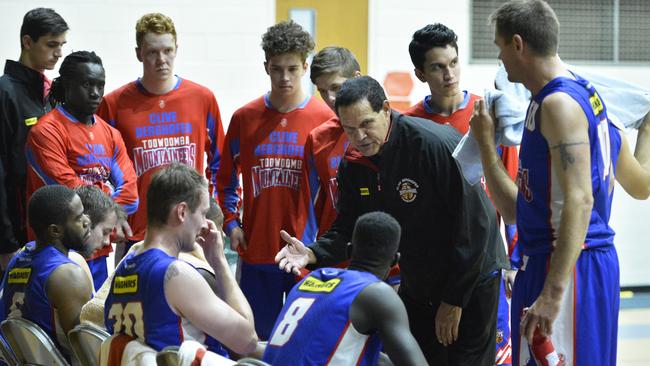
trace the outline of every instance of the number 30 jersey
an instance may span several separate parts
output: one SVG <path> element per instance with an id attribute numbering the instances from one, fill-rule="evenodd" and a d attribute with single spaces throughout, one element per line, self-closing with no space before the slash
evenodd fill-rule
<path id="1" fill-rule="evenodd" d="M 350 307 L 357 295 L 367 286 L 380 281 L 377 277 L 370 273 L 336 268 L 323 268 L 313 272 L 294 287 L 289 294 L 272 332 L 269 342 L 263 357 L 265 361 L 274 365 L 373 365 L 377 363 L 381 345 L 378 335 L 367 335 L 359 333 L 354 327 L 349 318 Z"/>
<path id="2" fill-rule="evenodd" d="M 166 300 L 164 290 L 164 278 L 169 265 L 178 259 L 158 249 L 149 249 L 139 254 L 129 253 L 116 269 L 111 285 L 110 291 L 105 302 L 104 318 L 106 327 L 109 333 L 113 334 L 122 333 L 138 339 L 158 351 L 167 346 L 174 345 L 179 346 L 185 340 L 194 340 L 207 346 L 208 350 L 227 356 L 226 352 L 218 341 L 207 335 L 183 318 L 174 313 Z"/>
<path id="3" fill-rule="evenodd" d="M 0 322 L 9 317 L 20 317 L 34 322 L 46 332 L 53 341 L 57 342 L 59 346 L 67 347 L 67 339 L 60 327 L 56 310 L 49 301 L 46 290 L 46 284 L 49 277 L 59 266 L 69 263 L 74 264 L 67 256 L 52 246 L 48 246 L 36 249 L 35 242 L 30 242 L 13 257 L 8 266 L 2 284 L 2 296 L 0 302 Z"/>

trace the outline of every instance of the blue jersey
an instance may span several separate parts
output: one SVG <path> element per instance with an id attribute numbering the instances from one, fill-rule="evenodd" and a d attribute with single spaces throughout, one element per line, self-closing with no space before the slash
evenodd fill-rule
<path id="1" fill-rule="evenodd" d="M 519 188 L 517 198 L 517 224 L 519 239 L 525 255 L 532 255 L 551 252 L 552 244 L 557 238 L 564 198 L 558 179 L 551 164 L 551 157 L 548 144 L 541 132 L 541 105 L 545 97 L 553 93 L 562 92 L 572 97 L 581 107 L 588 121 L 588 132 L 590 147 L 593 206 L 583 248 L 592 248 L 613 245 L 614 232 L 609 225 L 615 164 L 620 146 L 620 137 L 612 142 L 610 137 L 612 130 L 611 122 L 607 118 L 606 108 L 597 92 L 589 82 L 576 75 L 574 79 L 559 77 L 552 80 L 533 98 L 528 108 L 520 152 L 520 161 L 517 182 Z"/>
<path id="2" fill-rule="evenodd" d="M 264 355 L 264 360 L 275 365 L 375 365 L 382 345 L 378 336 L 360 334 L 351 323 L 349 313 L 352 302 L 363 289 L 372 284 L 381 281 L 371 273 L 333 268 L 323 268 L 313 272 L 292 289 L 276 322 Z"/>
<path id="3" fill-rule="evenodd" d="M 64 264 L 76 264 L 68 258 L 69 257 L 52 246 L 47 246 L 36 249 L 35 242 L 30 242 L 11 259 L 2 283 L 2 297 L 0 301 L 0 322 L 9 317 L 22 317 L 37 324 L 60 346 L 67 346 L 66 338 L 60 327 L 55 309 L 48 299 L 46 289 L 47 280 L 54 270 Z"/>
<path id="4" fill-rule="evenodd" d="M 178 259 L 158 249 L 149 249 L 139 254 L 129 253 L 115 270 L 110 291 L 105 302 L 105 325 L 110 334 L 121 333 L 137 338 L 156 350 L 161 351 L 164 347 L 172 345 L 179 346 L 185 340 L 194 340 L 207 346 L 209 350 L 226 356 L 226 352 L 220 344 L 174 312 L 166 301 L 164 289 L 164 278 L 169 265 Z"/>

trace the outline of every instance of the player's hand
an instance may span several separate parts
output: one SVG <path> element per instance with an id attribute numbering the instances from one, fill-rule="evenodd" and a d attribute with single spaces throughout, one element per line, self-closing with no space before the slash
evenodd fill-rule
<path id="1" fill-rule="evenodd" d="M 505 288 L 506 296 L 509 300 L 512 296 L 512 291 L 514 284 L 515 278 L 518 271 L 516 270 L 505 270 L 504 275 Z"/>
<path id="2" fill-rule="evenodd" d="M 304 268 L 309 262 L 310 257 L 309 254 L 310 250 L 298 239 L 290 235 L 282 229 L 280 233 L 282 239 L 287 243 L 278 253 L 275 258 L 275 262 L 279 264 L 279 269 L 283 270 L 288 273 L 292 273 L 296 275 L 300 275 L 300 269 Z"/>
<path id="3" fill-rule="evenodd" d="M 437 310 L 435 321 L 435 330 L 438 341 L 445 347 L 450 345 L 458 339 L 459 333 L 459 324 L 462 313 L 462 308 L 457 306 L 448 304 L 444 302 L 441 302 Z"/>
<path id="4" fill-rule="evenodd" d="M 557 317 L 559 312 L 562 296 L 551 297 L 542 292 L 542 293 L 527 311 L 521 320 L 520 327 L 520 334 L 526 337 L 529 343 L 532 343 L 534 333 L 537 327 L 539 328 L 541 335 L 549 337 L 552 334 L 554 321 Z"/>
<path id="5" fill-rule="evenodd" d="M 244 251 L 247 249 L 247 243 L 244 234 L 243 229 L 239 227 L 235 227 L 231 232 L 230 237 L 230 246 L 233 251 L 237 251 L 237 247 L 241 246 Z"/>
<path id="6" fill-rule="evenodd" d="M 203 228 L 202 229 L 197 237 L 196 236 L 195 242 L 199 244 L 207 257 L 211 257 L 213 255 L 223 255 L 224 249 L 223 239 L 221 234 L 212 220 L 206 220 L 208 226 Z"/>
<path id="7" fill-rule="evenodd" d="M 113 238 L 115 243 L 123 243 L 127 241 L 129 237 L 133 236 L 132 230 L 126 220 L 119 220 L 116 225 L 114 234 Z"/>
<path id="8" fill-rule="evenodd" d="M 473 136 L 479 144 L 484 143 L 494 143 L 495 135 L 495 122 L 488 110 L 485 101 L 481 99 L 474 102 L 474 108 L 472 116 L 470 120 L 471 131 Z"/>

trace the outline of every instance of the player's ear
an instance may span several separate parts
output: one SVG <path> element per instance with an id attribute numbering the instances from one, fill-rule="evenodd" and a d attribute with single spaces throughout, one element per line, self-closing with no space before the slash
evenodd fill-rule
<path id="1" fill-rule="evenodd" d="M 267 75 L 271 75 L 270 74 L 268 67 L 268 61 L 266 61 L 262 64 L 264 65 L 264 69 Z"/>
<path id="2" fill-rule="evenodd" d="M 143 62 L 143 58 L 141 57 L 140 48 L 138 47 L 135 48 L 136 58 L 137 58 L 139 62 Z"/>
<path id="3" fill-rule="evenodd" d="M 415 75 L 418 79 L 419 80 L 424 83 L 426 82 L 423 72 L 417 68 L 414 68 L 414 73 Z"/>
<path id="4" fill-rule="evenodd" d="M 173 216 L 174 220 L 181 223 L 185 221 L 187 213 L 188 214 L 189 213 L 187 203 L 185 202 L 181 202 L 177 204 L 176 204 L 172 211 Z"/>
<path id="5" fill-rule="evenodd" d="M 64 230 L 63 226 L 55 224 L 50 224 L 47 229 L 47 234 L 49 238 L 56 239 L 61 239 L 63 238 Z"/>

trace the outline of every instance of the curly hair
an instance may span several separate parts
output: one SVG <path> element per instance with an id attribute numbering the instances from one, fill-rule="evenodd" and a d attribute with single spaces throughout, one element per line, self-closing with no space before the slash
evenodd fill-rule
<path id="1" fill-rule="evenodd" d="M 426 54 L 430 49 L 438 47 L 444 48 L 448 46 L 453 46 L 458 53 L 457 39 L 459 39 L 453 30 L 440 23 L 436 23 L 434 24 L 430 24 L 422 28 L 415 32 L 409 45 L 409 52 L 411 60 L 415 68 L 423 71 L 426 58 Z"/>
<path id="2" fill-rule="evenodd" d="M 49 96 L 50 103 L 54 106 L 65 103 L 65 89 L 64 80 L 71 80 L 77 76 L 77 65 L 85 63 L 91 63 L 103 66 L 101 58 L 93 52 L 85 51 L 77 51 L 66 56 L 61 65 L 59 71 L 60 76 L 54 79 L 51 85 Z"/>
<path id="3" fill-rule="evenodd" d="M 137 21 L 135 29 L 136 29 L 136 39 L 137 47 L 141 47 L 142 40 L 147 33 L 162 34 L 171 34 L 175 44 L 177 40 L 177 33 L 173 22 L 170 17 L 160 13 L 149 13 L 144 15 Z"/>
<path id="4" fill-rule="evenodd" d="M 268 28 L 266 33 L 262 37 L 262 41 L 261 45 L 265 53 L 266 62 L 273 56 L 290 53 L 295 53 L 300 55 L 303 62 L 305 61 L 309 53 L 314 49 L 315 45 L 313 40 L 309 34 L 298 24 L 291 20 L 281 22 Z"/>

